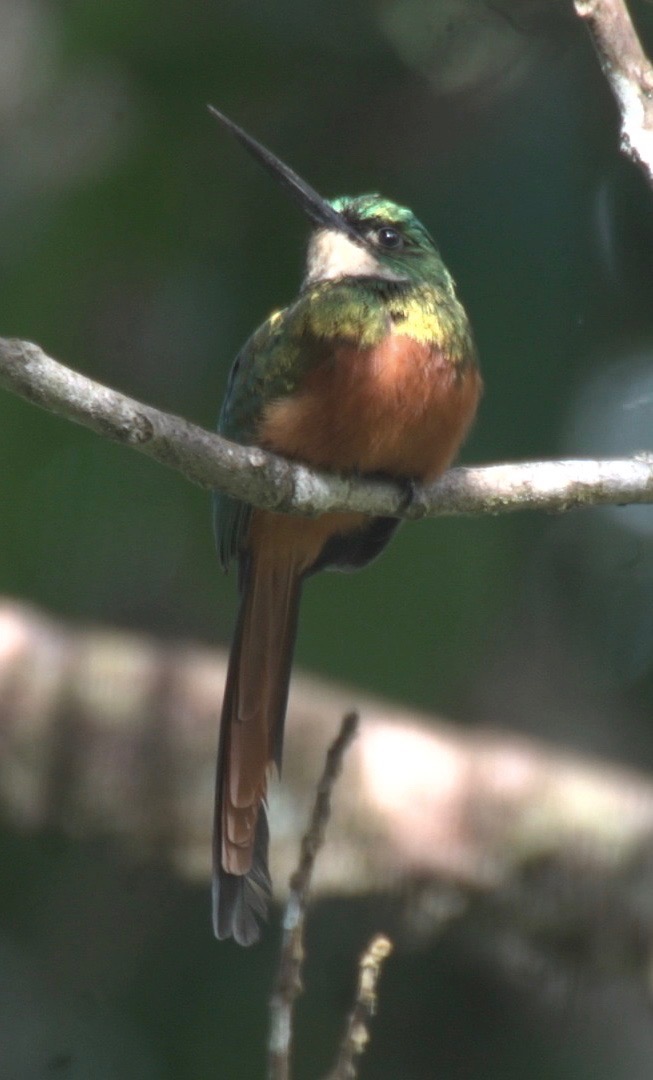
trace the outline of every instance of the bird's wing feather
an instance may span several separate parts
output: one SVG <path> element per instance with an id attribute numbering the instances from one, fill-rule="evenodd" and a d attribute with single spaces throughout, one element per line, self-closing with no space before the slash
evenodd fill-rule
<path id="1" fill-rule="evenodd" d="M 273 313 L 250 338 L 236 358 L 232 367 L 218 424 L 219 433 L 231 440 L 244 445 L 256 445 L 258 426 L 266 405 L 271 401 L 294 392 L 303 375 L 304 366 L 300 361 L 301 305 Z M 242 549 L 251 514 L 251 508 L 238 500 L 217 491 L 214 495 L 214 525 L 217 548 L 224 570 Z"/>

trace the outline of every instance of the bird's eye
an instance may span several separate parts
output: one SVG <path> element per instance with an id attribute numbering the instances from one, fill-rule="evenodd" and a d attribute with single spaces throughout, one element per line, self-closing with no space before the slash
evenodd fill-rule
<path id="1" fill-rule="evenodd" d="M 400 250 L 404 245 L 403 237 L 399 231 L 390 227 L 382 227 L 376 230 L 375 236 L 378 245 L 388 250 Z"/>

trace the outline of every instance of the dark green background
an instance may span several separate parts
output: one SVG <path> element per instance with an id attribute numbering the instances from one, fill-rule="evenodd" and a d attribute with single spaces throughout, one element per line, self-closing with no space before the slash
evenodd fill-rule
<path id="1" fill-rule="evenodd" d="M 210 118 L 204 104 L 213 101 L 267 143 L 327 196 L 376 190 L 412 207 L 435 234 L 475 327 L 487 390 L 465 461 L 621 453 L 651 447 L 653 426 L 652 195 L 619 153 L 616 111 L 584 31 L 566 3 L 430 4 L 416 0 L 318 3 L 178 0 L 99 3 L 17 1 L 0 6 L 0 333 L 32 339 L 70 365 L 143 400 L 213 427 L 232 357 L 268 311 L 292 298 L 300 279 L 306 227 L 295 208 Z M 297 658 L 303 667 L 472 723 L 489 722 L 646 765 L 653 763 L 653 518 L 649 510 L 590 512 L 557 519 L 536 515 L 436 521 L 405 527 L 382 559 L 360 576 L 319 576 L 306 590 Z M 2 835 L 0 1018 L 11 1048 L 9 1080 L 46 1077 L 260 1077 L 275 932 L 254 952 L 216 945 L 209 934 L 207 897 L 147 868 L 130 878 L 102 852 L 51 836 L 29 839 Z M 206 642 L 228 642 L 235 607 L 234 582 L 221 576 L 214 558 L 207 497 L 165 469 L 3 394 L 0 398 L 0 590 L 59 615 Z M 653 1049 L 640 1034 L 615 1048 L 621 1008 L 575 998 L 572 1009 L 542 1000 L 541 987 L 511 985 L 456 942 L 446 941 L 422 953 L 400 950 L 384 982 L 381 1018 L 362 1075 L 384 1078 L 523 1076 L 648 1076 Z M 309 942 L 312 962 L 298 1035 L 301 1077 L 325 1072 L 350 998 L 353 962 L 367 936 L 391 914 L 340 903 L 317 913 Z M 58 935 L 46 916 L 50 888 L 65 878 L 81 930 Z M 96 926 L 94 897 L 101 894 L 115 899 L 120 916 Z M 634 8 L 645 37 L 653 44 L 651 8 Z"/>

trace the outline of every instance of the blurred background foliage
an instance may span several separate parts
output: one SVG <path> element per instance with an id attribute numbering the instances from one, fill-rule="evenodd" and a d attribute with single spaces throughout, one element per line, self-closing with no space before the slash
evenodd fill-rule
<path id="1" fill-rule="evenodd" d="M 62 361 L 141 399 L 213 427 L 232 357 L 269 310 L 293 297 L 300 279 L 306 228 L 295 208 L 208 116 L 204 105 L 212 100 L 270 146 L 327 196 L 377 190 L 413 207 L 436 236 L 475 326 L 487 390 L 465 461 L 630 453 L 653 443 L 653 197 L 633 168 L 619 157 L 616 111 L 583 29 L 563 0 L 338 0 L 310 5 L 294 0 L 174 0 L 101 3 L 57 0 L 0 0 L 0 333 L 33 339 Z M 359 576 L 321 575 L 307 587 L 297 657 L 306 668 L 473 723 L 488 722 L 648 766 L 653 765 L 653 507 L 544 516 L 434 521 L 404 528 L 383 558 Z M 206 892 L 187 890 L 152 868 L 127 871 L 105 852 L 51 836 L 29 841 L 4 832 L 0 852 L 0 1020 L 6 1077 L 259 1077 L 276 932 L 248 954 L 211 941 Z M 235 584 L 216 567 L 206 497 L 170 472 L 5 394 L 0 396 L 0 589 L 66 617 L 144 629 L 161 636 L 227 643 L 235 608 Z M 650 1076 L 653 1042 L 622 997 L 576 998 L 572 1012 L 499 980 L 495 970 L 447 944 L 392 960 L 384 982 L 382 1016 L 362 1075 L 389 1078 L 506 1076 Z M 334 904 L 317 913 L 310 948 L 313 968 L 300 1014 L 301 1077 L 325 1071 L 349 1000 L 355 955 L 387 912 Z M 653 9 L 632 4 L 644 41 L 653 49 Z"/>

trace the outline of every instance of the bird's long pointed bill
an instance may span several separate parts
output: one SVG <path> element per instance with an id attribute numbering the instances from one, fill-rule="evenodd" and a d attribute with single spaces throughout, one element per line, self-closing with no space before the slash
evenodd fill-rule
<path id="1" fill-rule="evenodd" d="M 311 220 L 318 225 L 345 233 L 355 242 L 359 244 L 364 243 L 361 237 L 339 213 L 307 183 L 271 152 L 215 107 L 209 104 L 208 110 L 223 126 L 227 128 L 255 159 L 287 190 Z"/>

